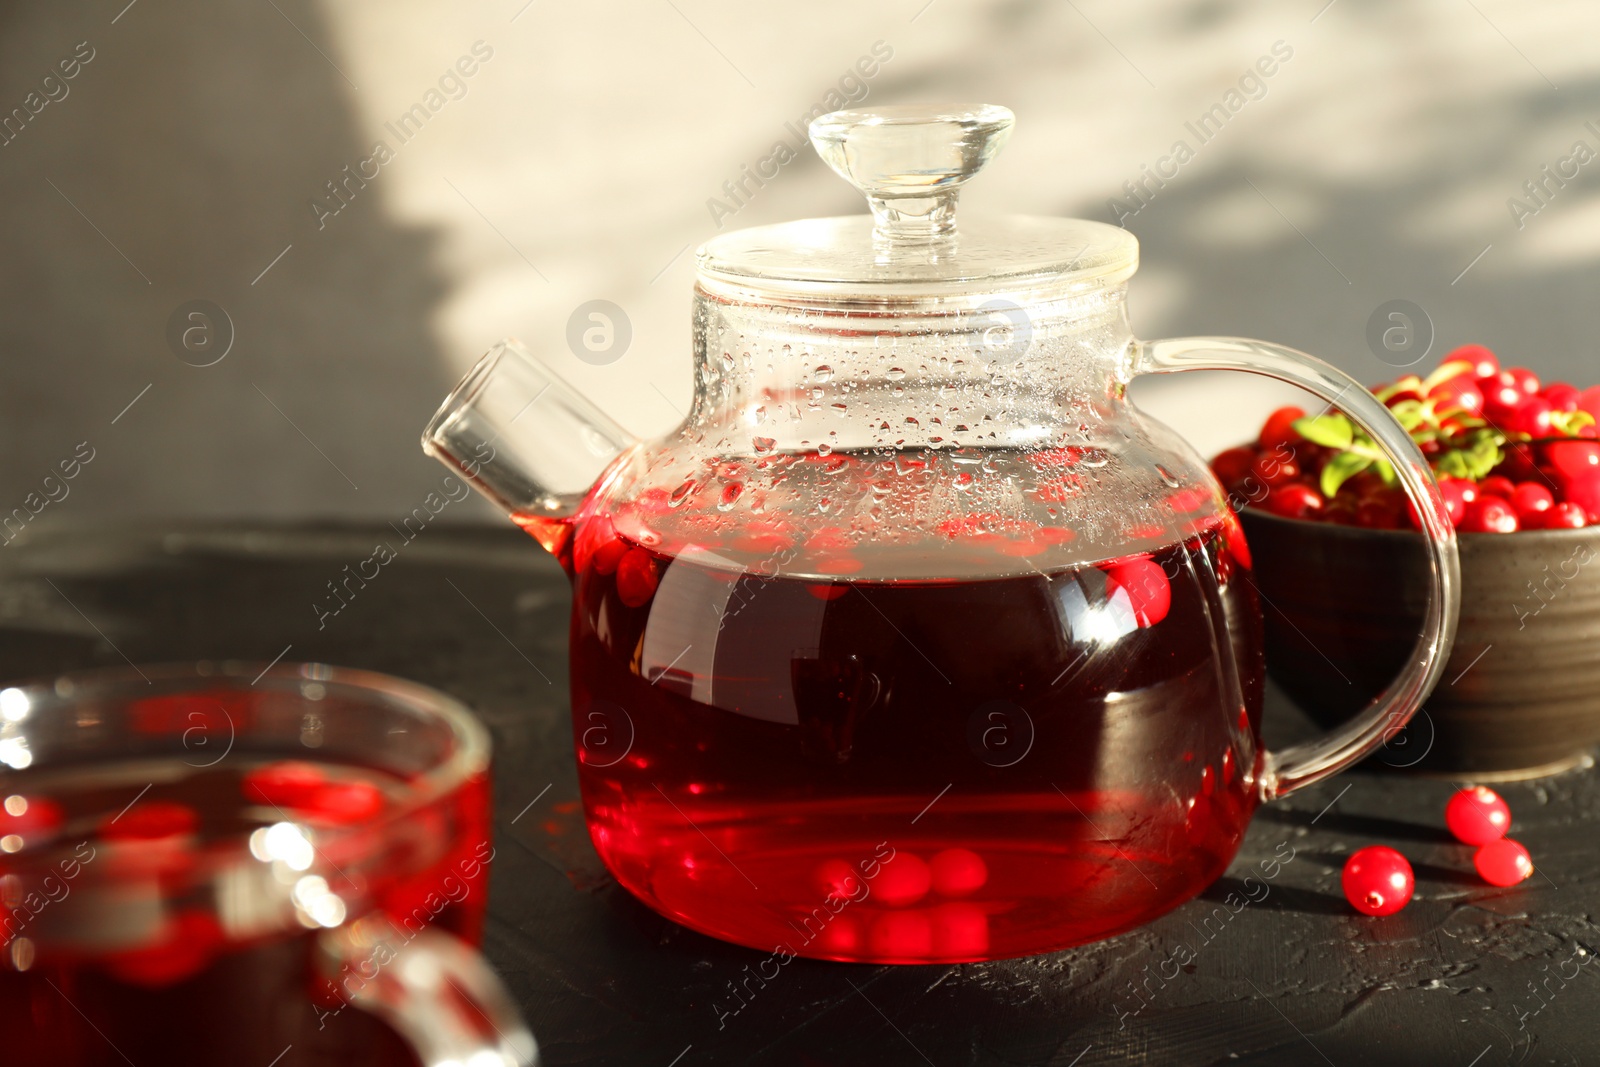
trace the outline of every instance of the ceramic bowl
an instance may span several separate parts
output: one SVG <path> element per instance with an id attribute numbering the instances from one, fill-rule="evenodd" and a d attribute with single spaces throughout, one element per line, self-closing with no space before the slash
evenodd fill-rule
<path id="1" fill-rule="evenodd" d="M 1386 765 L 1477 780 L 1509 779 L 1554 773 L 1582 762 L 1600 741 L 1600 527 L 1495 534 L 1459 534 L 1463 603 L 1452 655 L 1435 691 L 1401 735 L 1391 737 L 1378 756 Z M 1324 727 L 1345 721 L 1385 687 L 1413 652 L 1429 587 L 1423 541 L 1416 532 L 1367 529 L 1278 517 L 1253 508 L 1241 514 L 1262 602 L 1269 676 Z"/>

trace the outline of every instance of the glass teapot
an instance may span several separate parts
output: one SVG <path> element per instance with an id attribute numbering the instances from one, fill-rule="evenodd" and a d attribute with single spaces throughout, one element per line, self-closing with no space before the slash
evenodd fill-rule
<path id="1" fill-rule="evenodd" d="M 696 394 L 691 415 L 666 439 L 639 443 L 517 342 L 498 345 L 463 380 L 424 433 L 424 449 L 460 472 L 559 559 L 574 582 L 570 654 L 574 740 L 587 819 L 595 848 L 622 885 L 659 912 L 698 931 L 775 954 L 876 962 L 954 962 L 1029 955 L 1106 937 L 1148 921 L 1200 892 L 1229 866 L 1256 805 L 1341 771 L 1406 722 L 1435 683 L 1448 655 L 1458 607 L 1457 545 L 1426 464 L 1408 436 L 1362 386 L 1320 360 L 1276 345 L 1221 337 L 1138 342 L 1126 322 L 1126 284 L 1138 264 L 1136 238 L 1113 225 L 1062 218 L 956 219 L 958 191 L 1008 140 L 1014 116 L 999 106 L 849 110 L 818 117 L 809 134 L 823 160 L 866 195 L 872 214 L 786 223 L 723 234 L 698 249 L 693 315 Z M 1215 478 L 1186 442 L 1127 402 L 1133 376 L 1205 368 L 1237 369 L 1289 381 L 1338 406 L 1385 448 L 1420 517 L 1431 561 L 1431 597 L 1413 660 L 1371 708 L 1332 735 L 1272 753 L 1261 745 L 1262 622 L 1244 537 Z"/>

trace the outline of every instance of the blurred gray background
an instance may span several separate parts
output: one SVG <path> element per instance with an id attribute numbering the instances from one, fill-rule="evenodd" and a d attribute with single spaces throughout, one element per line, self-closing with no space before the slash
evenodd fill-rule
<path id="1" fill-rule="evenodd" d="M 1131 306 L 1141 336 L 1223 332 L 1272 339 L 1325 356 L 1368 383 L 1395 375 L 1367 346 L 1367 321 L 1391 299 L 1419 304 L 1436 330 L 1428 366 L 1451 345 L 1478 340 L 1548 376 L 1600 380 L 1592 339 L 1600 322 L 1600 159 L 1533 202 L 1523 188 L 1585 143 L 1600 154 L 1600 10 L 1576 0 L 1300 0 L 1254 4 L 1224 0 L 912 0 L 755 5 L 717 0 L 636 0 L 594 3 L 263 0 L 99 0 L 0 7 L 0 175 L 6 248 L 0 269 L 0 513 L 17 506 L 83 441 L 95 454 L 51 513 L 85 516 L 395 517 L 419 504 L 441 475 L 416 447 L 419 430 L 452 381 L 494 340 L 509 333 L 552 352 L 573 381 L 642 435 L 666 431 L 688 404 L 692 248 L 718 230 L 707 204 L 877 46 L 893 55 L 848 90 L 869 104 L 967 98 L 1009 105 L 1019 117 L 1010 147 L 963 196 L 968 207 L 1114 220 L 1110 203 L 1183 138 L 1197 153 L 1126 223 L 1144 246 Z M 1255 384 L 1188 377 L 1141 394 L 1206 451 L 1247 435 L 1278 393 Z M 722 224 L 727 227 L 862 210 L 858 197 L 807 150 Z M 565 350 L 567 317 L 593 298 L 621 305 L 634 327 L 627 356 L 604 368 L 582 363 Z M 222 307 L 232 325 L 232 345 L 214 365 L 168 343 L 169 318 L 195 299 Z M 1290 52 L 1205 145 L 1186 129 L 1277 47 Z M 326 184 L 360 170 L 381 139 L 394 154 L 334 199 Z M 422 116 L 401 140 L 390 127 L 419 104 Z M 446 517 L 487 517 L 475 502 Z M 1515 220 L 1510 197 L 1539 210 Z"/>

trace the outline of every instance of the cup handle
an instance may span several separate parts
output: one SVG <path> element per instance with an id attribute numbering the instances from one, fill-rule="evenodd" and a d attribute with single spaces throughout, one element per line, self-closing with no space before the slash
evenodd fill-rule
<path id="1" fill-rule="evenodd" d="M 384 1021 L 411 1045 L 423 1067 L 470 1064 L 474 1067 L 539 1067 L 537 1045 L 505 987 L 478 952 L 448 933 L 430 927 L 405 936 L 385 917 L 375 916 L 325 932 L 319 941 L 329 978 L 344 1001 Z"/>
<path id="2" fill-rule="evenodd" d="M 1354 719 L 1319 738 L 1265 754 L 1260 786 L 1262 799 L 1270 800 L 1331 776 L 1366 756 L 1412 717 L 1439 680 L 1449 656 L 1460 606 L 1460 576 L 1457 543 L 1444 501 L 1421 452 L 1388 410 L 1358 382 L 1323 361 L 1290 348 L 1254 340 L 1219 337 L 1190 337 L 1133 343 L 1128 376 L 1195 370 L 1233 370 L 1263 375 L 1301 387 L 1342 411 L 1386 452 L 1420 519 L 1429 559 L 1430 595 L 1413 657 L 1397 678 Z"/>

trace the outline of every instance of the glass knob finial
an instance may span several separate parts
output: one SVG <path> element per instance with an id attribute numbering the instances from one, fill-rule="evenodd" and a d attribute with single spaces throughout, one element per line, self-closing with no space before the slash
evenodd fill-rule
<path id="1" fill-rule="evenodd" d="M 955 232 L 955 207 L 961 185 L 979 171 L 1006 144 L 1016 118 L 1009 109 L 996 105 L 965 104 L 957 105 L 910 105 L 836 111 L 811 121 L 809 135 L 820 157 L 867 196 L 878 236 L 894 240 L 931 239 Z"/>

